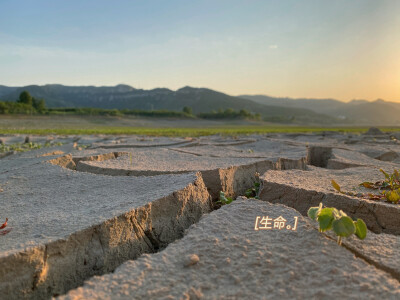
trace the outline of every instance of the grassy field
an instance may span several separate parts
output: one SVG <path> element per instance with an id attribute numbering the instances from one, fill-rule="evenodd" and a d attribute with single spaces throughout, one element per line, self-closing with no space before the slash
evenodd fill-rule
<path id="1" fill-rule="evenodd" d="M 99 134 L 122 135 L 137 135 L 160 136 L 179 136 L 183 137 L 190 136 L 202 136 L 218 134 L 225 135 L 245 135 L 254 134 L 277 133 L 306 133 L 328 131 L 359 133 L 365 132 L 369 128 L 330 128 L 279 126 L 281 127 L 263 126 L 256 127 L 246 126 L 233 126 L 229 128 L 223 127 L 212 127 L 204 129 L 198 128 L 180 128 L 176 127 L 172 128 L 150 128 L 138 127 L 134 128 L 120 127 L 97 127 L 90 129 L 63 129 L 59 128 L 51 129 L 0 129 L 0 134 L 29 134 L 46 135 L 50 134 L 71 135 Z"/>
<path id="2" fill-rule="evenodd" d="M 155 136 L 201 136 L 217 134 L 228 135 L 239 135 L 273 133 L 298 133 L 302 132 L 307 133 L 313 132 L 332 131 L 360 133 L 367 131 L 369 127 L 307 127 L 291 125 L 279 125 L 270 123 L 250 121 L 229 121 L 185 120 L 124 117 L 104 117 L 98 116 L 94 117 L 84 116 L 3 116 L 0 116 L 0 134 L 36 134 L 40 135 L 57 134 L 67 135 L 96 134 L 131 134 Z M 400 128 L 387 127 L 383 128 L 379 128 L 384 131 L 399 131 Z"/>

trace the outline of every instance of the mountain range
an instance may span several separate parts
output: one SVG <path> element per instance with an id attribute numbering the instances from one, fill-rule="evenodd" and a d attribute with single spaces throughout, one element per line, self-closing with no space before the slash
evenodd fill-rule
<path id="1" fill-rule="evenodd" d="M 379 99 L 371 102 L 364 100 L 353 100 L 349 102 L 344 102 L 333 99 L 306 99 L 278 98 L 261 95 L 240 95 L 241 98 L 254 101 L 260 104 L 271 105 L 279 105 L 280 107 L 295 108 L 300 108 L 308 109 L 320 114 L 324 114 L 357 125 L 400 125 L 400 103 L 386 101 Z"/>
<path id="2" fill-rule="evenodd" d="M 47 107 L 90 107 L 112 109 L 167 110 L 181 111 L 184 106 L 191 107 L 194 113 L 201 113 L 222 110 L 229 108 L 236 110 L 245 109 L 254 113 L 260 113 L 264 120 L 288 123 L 329 124 L 336 124 L 340 123 L 360 125 L 368 124 L 385 125 L 400 125 L 400 104 L 381 100 L 370 102 L 363 100 L 354 100 L 347 103 L 332 99 L 299 99 L 271 97 L 263 95 L 251 95 L 231 96 L 220 92 L 205 88 L 184 87 L 175 91 L 164 88 L 159 88 L 148 90 L 136 89 L 128 85 L 106 86 L 99 87 L 91 86 L 67 86 L 56 84 L 50 84 L 42 86 L 34 85 L 19 87 L 0 86 L 0 101 L 16 101 L 20 93 L 25 90 L 35 97 L 45 99 Z"/>

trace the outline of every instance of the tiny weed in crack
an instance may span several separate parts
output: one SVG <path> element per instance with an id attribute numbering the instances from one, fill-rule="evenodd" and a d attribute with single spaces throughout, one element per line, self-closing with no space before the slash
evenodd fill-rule
<path id="1" fill-rule="evenodd" d="M 319 231 L 324 232 L 332 229 L 337 236 L 337 243 L 341 245 L 343 237 L 348 237 L 354 234 L 361 240 L 365 239 L 367 232 L 367 228 L 365 222 L 361 219 L 354 220 L 348 216 L 344 211 L 331 207 L 323 207 L 322 203 L 320 203 L 319 207 L 311 207 L 308 211 L 308 216 L 313 220 L 318 221 L 319 225 Z"/>

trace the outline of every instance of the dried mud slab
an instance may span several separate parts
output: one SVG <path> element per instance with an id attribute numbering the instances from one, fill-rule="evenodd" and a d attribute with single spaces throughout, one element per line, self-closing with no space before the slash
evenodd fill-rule
<path id="1" fill-rule="evenodd" d="M 40 155 L 40 157 L 44 157 L 51 156 L 60 155 L 64 154 L 64 152 L 60 150 L 55 150 L 57 151 L 48 152 L 44 154 Z"/>
<path id="2" fill-rule="evenodd" d="M 284 158 L 266 160 L 242 158 L 227 158 L 223 159 L 217 158 L 213 160 L 204 157 L 200 158 L 191 156 L 185 153 L 175 153 L 166 149 L 158 149 L 156 150 L 140 150 L 133 153 L 123 152 L 114 152 L 97 155 L 74 157 L 70 155 L 63 156 L 49 161 L 50 163 L 81 172 L 112 176 L 153 176 L 169 174 L 176 174 L 200 172 L 213 199 L 217 199 L 220 191 L 224 191 L 229 196 L 234 196 L 243 195 L 246 189 L 253 186 L 256 179 L 256 173 L 262 174 L 268 170 L 306 169 L 306 160 L 304 156 L 296 159 Z M 191 158 L 190 164 L 186 159 Z"/>
<path id="3" fill-rule="evenodd" d="M 155 176 L 157 175 L 191 173 L 199 171 L 202 175 L 208 190 L 213 199 L 217 199 L 220 191 L 224 191 L 229 196 L 235 197 L 239 195 L 243 195 L 248 188 L 253 186 L 255 181 L 257 180 L 256 173 L 262 174 L 268 170 L 306 169 L 306 157 L 301 157 L 296 159 L 284 158 L 267 160 L 261 159 L 237 158 L 211 158 L 193 156 L 186 153 L 178 153 L 165 149 L 159 149 L 155 150 L 138 150 L 133 153 L 121 152 L 115 152 L 98 155 L 83 157 L 75 157 L 68 155 L 51 160 L 51 163 L 66 168 L 82 172 L 112 176 Z"/>
<path id="4" fill-rule="evenodd" d="M 6 299 L 37 298 L 41 299 L 63 293 L 83 283 L 88 277 L 112 271 L 124 261 L 138 257 L 141 253 L 150 253 L 163 248 L 169 243 L 183 235 L 184 230 L 212 209 L 211 198 L 200 175 L 191 174 L 132 179 L 128 177 L 119 178 L 76 172 L 46 163 L 37 158 L 36 164 L 31 164 L 27 167 L 0 174 L 0 181 L 4 190 L 1 194 L 2 206 L 2 215 L 9 217 L 10 233 L 2 237 L 0 248 L 0 295 Z"/>
<path id="5" fill-rule="evenodd" d="M 102 148 L 106 149 L 115 148 L 134 148 L 163 147 L 170 146 L 183 145 L 188 144 L 192 142 L 192 138 L 176 138 L 154 137 L 155 138 L 145 137 L 140 138 L 138 137 L 134 138 L 130 137 L 123 137 L 125 138 L 118 139 L 114 138 L 106 142 L 104 141 L 100 143 L 93 143 L 90 148 L 93 149 Z"/>
<path id="6" fill-rule="evenodd" d="M 82 156 L 73 156 L 70 154 L 50 160 L 49 163 L 73 170 L 77 170 L 77 164 L 82 161 L 103 161 L 117 158 L 129 154 L 125 152 L 110 152 L 112 153 L 107 153 L 94 155 Z M 45 156 L 47 155 L 43 155 L 41 156 Z"/>
<path id="7" fill-rule="evenodd" d="M 3 158 L 5 158 L 6 157 L 14 154 L 14 151 L 7 151 L 9 152 L 0 153 L 0 159 Z"/>
<path id="8" fill-rule="evenodd" d="M 65 155 L 46 162 L 44 156 L 14 159 L 21 167 L 0 174 L 0 181 L 6 182 L 2 196 L 7 200 L 3 208 L 4 214 L 13 218 L 8 224 L 13 230 L 2 239 L 4 243 L 0 245 L 0 293 L 9 299 L 30 298 L 46 298 L 52 295 L 62 294 L 79 285 L 90 276 L 103 274 L 112 271 L 124 261 L 136 258 L 143 253 L 152 253 L 161 249 L 177 238 L 182 237 L 185 228 L 198 221 L 201 215 L 214 209 L 211 199 L 216 199 L 220 190 L 231 196 L 239 195 L 254 184 L 256 172 L 262 173 L 271 168 L 285 169 L 294 167 L 305 168 L 305 159 L 294 160 L 280 159 L 276 162 L 264 161 L 226 168 L 205 171 L 197 173 L 164 176 L 132 178 L 124 176 L 106 176 L 74 171 L 74 166 L 90 161 L 115 161 L 126 153 L 113 152 L 86 156 Z"/>
<path id="9" fill-rule="evenodd" d="M 128 175 L 133 176 L 152 176 L 162 174 L 183 173 L 222 168 L 226 168 L 230 166 L 250 163 L 262 160 L 251 158 L 228 158 L 198 157 L 187 153 L 183 153 L 161 148 L 159 149 L 136 149 L 129 154 L 114 160 L 100 161 L 81 161 L 77 166 L 77 171 L 118 176 Z"/>
<path id="10" fill-rule="evenodd" d="M 169 149 L 139 149 L 120 156 L 116 159 L 105 160 L 101 161 L 97 160 L 85 160 L 81 159 L 76 165 L 77 171 L 116 176 L 153 176 L 163 174 L 174 174 L 221 169 L 225 169 L 234 166 L 242 166 L 257 163 L 263 163 L 271 165 L 279 169 L 284 168 L 305 168 L 305 158 L 300 155 L 294 155 L 293 158 L 272 158 L 234 157 L 221 157 L 199 156 L 189 153 L 179 152 Z M 263 172 L 274 167 L 270 167 L 259 171 Z"/>
<path id="11" fill-rule="evenodd" d="M 274 205 L 262 201 L 238 199 L 231 204 L 202 217 L 199 223 L 191 226 L 184 238 L 171 244 L 163 251 L 153 255 L 143 255 L 137 260 L 124 263 L 114 273 L 89 279 L 83 287 L 71 291 L 60 299 L 209 299 L 326 299 L 330 298 L 357 299 L 398 299 L 400 295 L 400 283 L 390 275 L 361 259 L 355 257 L 352 253 L 321 234 L 304 218 L 296 211 L 282 205 Z M 297 230 L 254 230 L 256 216 L 267 216 L 273 218 L 284 217 L 292 226 L 295 217 L 299 217 Z"/>
<path id="12" fill-rule="evenodd" d="M 228 145 L 223 147 L 212 145 L 199 145 L 190 147 L 168 148 L 177 152 L 187 153 L 198 156 L 213 157 L 220 157 L 224 158 L 228 157 L 235 158 L 245 157 L 254 158 L 265 158 L 270 159 L 282 157 L 291 158 L 306 157 L 306 147 L 302 146 L 291 146 L 283 144 L 279 142 L 275 142 L 268 140 L 260 140 L 249 143 L 236 145 Z"/>
<path id="13" fill-rule="evenodd" d="M 201 172 L 205 183 L 209 192 L 213 199 L 217 199 L 220 191 L 225 192 L 228 196 L 233 197 L 243 195 L 248 188 L 254 186 L 254 182 L 258 180 L 255 173 L 262 174 L 268 170 L 305 169 L 306 165 L 305 158 L 294 160 L 281 158 L 277 162 L 265 161 L 261 161 L 249 164 L 238 166 L 233 166 L 228 168 L 224 168 L 204 171 Z"/>
<path id="14" fill-rule="evenodd" d="M 363 241 L 354 236 L 343 239 L 342 245 L 357 256 L 363 259 L 369 263 L 386 272 L 396 279 L 400 282 L 400 260 L 399 256 L 400 242 L 400 236 L 387 234 L 376 234 L 368 231 L 367 236 Z M 334 239 L 337 238 L 331 233 L 327 234 Z"/>
<path id="15" fill-rule="evenodd" d="M 302 133 L 294 134 L 279 134 L 271 138 L 275 141 L 281 141 L 279 142 L 295 145 L 305 145 L 303 146 L 317 144 L 333 145 L 342 144 L 349 139 L 349 135 L 335 132 L 321 132 L 323 133 L 318 133 L 300 134 Z"/>
<path id="16" fill-rule="evenodd" d="M 384 159 L 385 157 L 384 155 L 381 157 L 375 158 L 368 157 L 367 155 L 354 151 L 342 149 L 333 149 L 332 157 L 328 160 L 327 167 L 329 169 L 342 169 L 355 167 L 366 166 L 382 168 L 396 168 L 400 167 L 400 165 L 393 164 Z M 379 158 L 384 158 L 380 160 Z"/>
<path id="17" fill-rule="evenodd" d="M 268 171 L 262 175 L 262 188 L 260 194 L 260 199 L 274 203 L 281 203 L 294 208 L 304 215 L 306 215 L 309 208 L 313 206 L 318 206 L 320 202 L 327 206 L 335 207 L 344 211 L 353 218 L 362 218 L 366 223 L 369 229 L 376 233 L 384 233 L 400 235 L 400 205 L 393 204 L 381 201 L 374 201 L 346 195 L 338 193 L 332 188 L 331 181 L 333 179 L 340 185 L 343 191 L 360 192 L 370 192 L 372 191 L 358 186 L 361 182 L 368 181 L 374 182 L 382 179 L 382 175 L 377 168 L 371 168 L 363 167 L 340 170 L 330 170 L 312 167 L 311 166 L 309 171 L 292 170 L 284 171 Z"/>
<path id="18" fill-rule="evenodd" d="M 369 150 L 368 154 L 377 156 L 373 158 L 365 154 L 349 149 L 341 148 L 330 146 L 313 145 L 307 148 L 307 163 L 313 166 L 330 169 L 342 169 L 366 166 L 382 168 L 398 168 L 400 165 L 389 162 L 394 161 L 397 157 L 395 152 L 391 151 L 387 152 L 380 149 L 375 150 Z"/>
<path id="19" fill-rule="evenodd" d="M 390 150 L 388 151 L 383 153 L 378 155 L 379 156 L 374 157 L 375 159 L 383 161 L 394 161 L 398 159 L 400 157 L 398 153 L 394 151 Z"/>
<path id="20" fill-rule="evenodd" d="M 200 139 L 198 142 L 199 145 L 207 145 L 221 147 L 231 146 L 235 146 L 249 144 L 256 142 L 256 139 L 250 139 L 236 138 L 238 139 L 222 138 L 218 137 L 216 138 Z"/>

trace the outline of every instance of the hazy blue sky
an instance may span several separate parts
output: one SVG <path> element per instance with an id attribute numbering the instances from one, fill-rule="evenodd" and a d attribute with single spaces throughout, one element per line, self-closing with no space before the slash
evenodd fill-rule
<path id="1" fill-rule="evenodd" d="M 372 99 L 381 98 L 400 101 L 400 0 L 308 0 L 273 1 L 261 0 L 203 0 L 138 1 L 72 0 L 59 1 L 51 0 L 0 0 L 0 84 L 15 86 L 31 84 L 59 83 L 69 85 L 112 85 L 124 83 L 140 88 L 166 87 L 176 89 L 186 85 L 198 87 L 207 87 L 235 95 L 246 93 L 298 97 L 332 97 L 347 101 L 356 98 Z"/>

